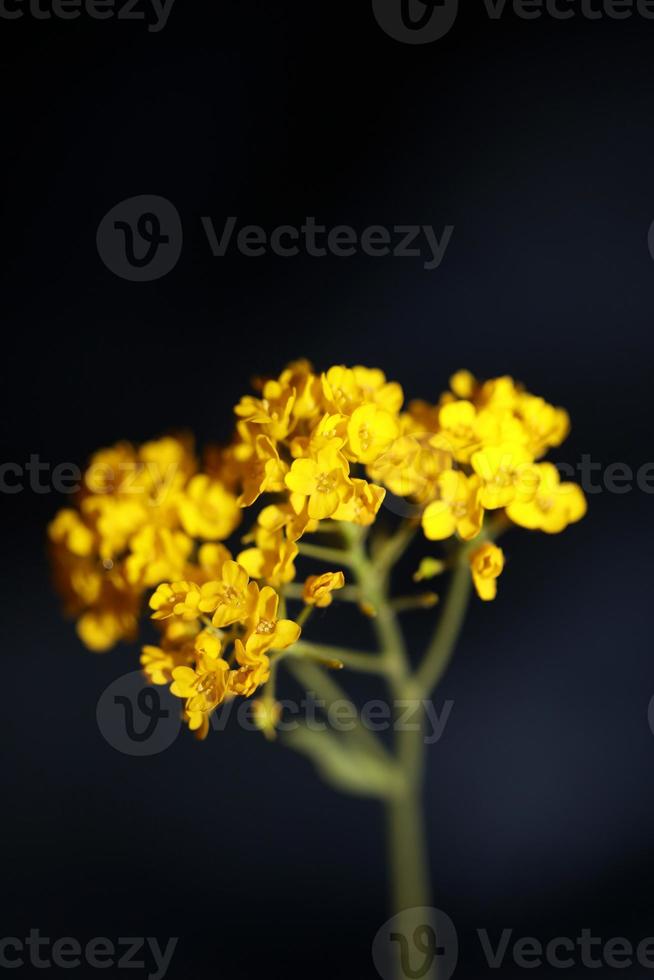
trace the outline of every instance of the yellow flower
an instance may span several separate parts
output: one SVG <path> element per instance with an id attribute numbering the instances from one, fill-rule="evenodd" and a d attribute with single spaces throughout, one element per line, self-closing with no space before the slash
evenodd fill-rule
<path id="1" fill-rule="evenodd" d="M 203 580 L 219 579 L 225 562 L 232 559 L 231 553 L 223 544 L 207 543 L 201 546 L 198 551 L 198 562 L 203 575 Z"/>
<path id="2" fill-rule="evenodd" d="M 149 605 L 153 612 L 151 618 L 155 620 L 162 620 L 175 615 L 185 621 L 190 621 L 198 618 L 201 595 L 200 589 L 196 583 L 185 581 L 160 584 L 150 599 Z"/>
<path id="3" fill-rule="evenodd" d="M 422 525 L 426 538 L 430 540 L 444 540 L 457 532 L 463 540 L 470 540 L 478 535 L 483 524 L 484 510 L 480 503 L 480 480 L 477 476 L 468 477 L 459 470 L 447 470 L 437 478 L 439 498 L 428 505 L 423 514 Z"/>
<path id="4" fill-rule="evenodd" d="M 196 462 L 192 449 L 191 439 L 184 440 L 170 436 L 166 436 L 160 439 L 150 441 L 141 445 L 138 451 L 139 467 L 131 489 L 141 487 L 155 506 L 162 506 L 172 502 L 172 498 L 181 490 L 196 469 Z"/>
<path id="5" fill-rule="evenodd" d="M 272 740 L 276 738 L 276 728 L 282 715 L 282 707 L 277 701 L 260 698 L 252 702 L 253 719 L 256 726 L 264 735 L 267 739 Z"/>
<path id="6" fill-rule="evenodd" d="M 528 446 L 536 458 L 541 455 L 549 448 L 559 446 L 568 435 L 570 428 L 570 422 L 568 414 L 564 409 L 554 407 L 541 398 L 525 393 L 518 400 L 517 409 L 522 419 L 528 438 Z"/>
<path id="7" fill-rule="evenodd" d="M 293 458 L 310 457 L 315 457 L 317 453 L 335 440 L 339 440 L 339 448 L 344 446 L 347 440 L 347 433 L 348 417 L 340 414 L 324 414 L 310 433 L 297 435 L 291 440 L 289 448 Z"/>
<path id="8" fill-rule="evenodd" d="M 402 497 L 412 497 L 421 502 L 426 503 L 433 497 L 437 490 L 437 479 L 442 472 L 451 468 L 452 462 L 451 452 L 434 446 L 423 438 L 419 438 L 414 434 L 406 434 L 401 436 L 391 444 L 387 451 L 381 454 L 372 466 L 368 466 L 368 472 L 371 477 L 388 487 L 391 492 Z"/>
<path id="9" fill-rule="evenodd" d="M 100 653 L 106 652 L 122 640 L 133 641 L 137 634 L 138 625 L 136 615 L 132 615 L 126 618 L 112 610 L 99 608 L 89 610 L 81 615 L 77 623 L 76 630 L 80 639 L 89 650 Z"/>
<path id="10" fill-rule="evenodd" d="M 145 586 L 153 586 L 163 581 L 178 580 L 184 573 L 186 564 L 193 546 L 191 539 L 181 531 L 173 531 L 165 527 L 161 528 L 154 525 L 146 525 L 130 539 L 131 554 L 126 558 L 125 567 L 127 580 L 133 584 L 141 583 Z"/>
<path id="11" fill-rule="evenodd" d="M 286 476 L 285 481 L 288 488 L 294 493 L 308 498 L 308 516 L 313 519 L 321 520 L 332 516 L 351 489 L 351 482 L 349 478 L 349 465 L 340 450 L 340 440 L 334 440 L 317 453 L 316 458 L 298 459 L 293 462 L 290 472 Z"/>
<path id="12" fill-rule="evenodd" d="M 303 599 L 305 604 L 322 608 L 329 606 L 332 602 L 333 598 L 331 593 L 335 590 L 343 589 L 345 582 L 343 571 L 338 572 L 328 572 L 321 575 L 313 575 L 308 577 L 305 582 L 303 590 Z"/>
<path id="13" fill-rule="evenodd" d="M 352 479 L 350 492 L 341 501 L 332 516 L 334 520 L 349 522 L 362 526 L 369 526 L 374 522 L 386 494 L 385 489 L 361 479 Z"/>
<path id="14" fill-rule="evenodd" d="M 472 399 L 476 393 L 477 387 L 477 383 L 473 374 L 466 370 L 459 370 L 450 377 L 450 385 L 451 389 L 459 398 L 466 399 Z"/>
<path id="15" fill-rule="evenodd" d="M 250 396 L 244 396 L 235 408 L 236 415 L 244 420 L 261 427 L 263 432 L 275 441 L 284 439 L 290 432 L 293 422 L 292 414 L 296 397 L 295 390 L 287 385 L 271 379 L 264 384 L 261 399 Z"/>
<path id="16" fill-rule="evenodd" d="M 392 414 L 396 413 L 400 410 L 403 400 L 403 392 L 401 386 L 395 382 L 387 382 L 384 373 L 378 369 L 371 369 L 360 366 L 349 369 L 344 366 L 333 366 L 322 377 L 323 393 L 329 407 L 338 413 L 349 415 L 358 407 L 365 403 L 374 403 Z"/>
<path id="17" fill-rule="evenodd" d="M 240 523 L 241 513 L 236 497 L 227 491 L 221 483 L 212 480 L 205 474 L 198 474 L 189 482 L 186 492 L 179 505 L 180 516 L 184 529 L 189 535 L 209 540 L 226 539 Z"/>
<path id="18" fill-rule="evenodd" d="M 474 451 L 481 446 L 480 439 L 477 430 L 477 411 L 472 402 L 465 400 L 451 402 L 442 406 L 439 413 L 440 432 L 432 441 L 432 445 L 446 450 L 452 453 L 459 462 L 467 462 Z"/>
<path id="19" fill-rule="evenodd" d="M 195 636 L 194 643 L 194 648 L 197 653 L 208 656 L 214 659 L 219 656 L 222 648 L 220 636 L 213 630 L 204 629 Z"/>
<path id="20" fill-rule="evenodd" d="M 285 538 L 281 530 L 271 531 L 262 526 L 258 526 L 255 535 L 256 547 L 246 549 L 238 554 L 237 560 L 246 570 L 252 579 L 264 579 L 272 586 L 279 587 L 294 579 L 296 573 L 294 561 L 298 553 L 298 547 L 295 542 Z"/>
<path id="21" fill-rule="evenodd" d="M 354 410 L 348 424 L 347 429 L 350 450 L 357 461 L 366 464 L 374 462 L 391 444 L 397 437 L 399 433 L 399 427 L 395 418 L 388 412 L 374 404 L 365 404 Z"/>
<path id="22" fill-rule="evenodd" d="M 502 549 L 494 544 L 486 542 L 473 552 L 470 556 L 470 562 L 473 580 L 477 593 L 482 600 L 487 601 L 495 599 L 497 591 L 497 579 L 504 568 L 504 555 Z"/>
<path id="23" fill-rule="evenodd" d="M 111 447 L 99 450 L 92 455 L 84 477 L 84 485 L 91 494 L 103 495 L 118 494 L 123 487 L 129 487 L 139 467 L 138 457 L 135 449 L 129 442 L 120 442 Z"/>
<path id="24" fill-rule="evenodd" d="M 229 678 L 229 691 L 234 694 L 246 697 L 250 697 L 257 689 L 267 682 L 270 676 L 270 661 L 266 654 L 252 647 L 246 647 L 240 639 L 235 639 L 235 658 L 241 669 L 231 671 Z"/>
<path id="25" fill-rule="evenodd" d="M 81 504 L 82 516 L 94 525 L 100 539 L 99 552 L 102 558 L 114 558 L 127 549 L 129 540 L 149 521 L 149 513 L 144 496 L 135 495 L 134 497 L 96 496 L 85 498 Z"/>
<path id="26" fill-rule="evenodd" d="M 552 534 L 561 532 L 571 523 L 579 521 L 586 514 L 587 506 L 583 492 L 579 486 L 573 483 L 561 483 L 557 467 L 550 463 L 542 463 L 537 466 L 540 480 L 535 497 L 529 502 L 515 501 L 507 507 L 507 514 L 514 523 L 532 530 L 537 529 Z"/>
<path id="27" fill-rule="evenodd" d="M 140 660 L 143 671 L 151 683 L 157 685 L 165 685 L 171 682 L 174 669 L 180 666 L 187 665 L 192 658 L 194 651 L 193 645 L 187 641 L 182 646 L 175 648 L 166 648 L 150 645 L 143 645 Z"/>
<path id="28" fill-rule="evenodd" d="M 63 543 L 70 552 L 81 557 L 87 557 L 94 551 L 95 541 L 95 536 L 92 530 L 85 524 L 77 510 L 69 509 L 61 509 L 48 527 L 48 533 L 51 540 L 56 543 Z"/>
<path id="29" fill-rule="evenodd" d="M 253 445 L 249 447 L 249 457 L 244 464 L 243 475 L 243 490 L 238 500 L 239 507 L 251 506 L 263 492 L 280 492 L 284 490 L 284 479 L 289 467 L 281 460 L 278 452 L 272 440 L 267 435 L 258 435 Z"/>
<path id="30" fill-rule="evenodd" d="M 186 700 L 185 709 L 191 730 L 197 730 L 201 728 L 208 715 L 222 703 L 228 690 L 229 664 L 220 657 L 214 657 L 203 654 L 199 658 L 195 668 L 184 666 L 173 669 L 173 681 L 170 690 L 173 695 Z"/>
<path id="31" fill-rule="evenodd" d="M 238 622 L 244 622 L 251 614 L 256 605 L 258 590 L 256 583 L 250 583 L 247 571 L 236 562 L 229 560 L 223 563 L 220 579 L 202 586 L 199 601 L 199 611 L 213 614 L 212 622 L 215 627 L 223 628 Z"/>
<path id="32" fill-rule="evenodd" d="M 525 447 L 517 443 L 505 443 L 495 446 L 488 446 L 474 453 L 471 458 L 471 464 L 475 472 L 481 478 L 480 502 L 485 509 L 505 508 L 515 500 L 526 501 L 533 499 L 538 485 L 538 470 L 533 464 L 531 455 Z"/>
<path id="33" fill-rule="evenodd" d="M 314 374 L 311 363 L 306 360 L 298 360 L 289 364 L 279 377 L 279 382 L 282 387 L 294 389 L 296 394 L 292 410 L 293 417 L 297 420 L 313 420 L 318 417 L 321 411 L 322 399 L 322 388 L 320 378 Z"/>
<path id="34" fill-rule="evenodd" d="M 514 411 L 522 390 L 510 376 L 502 376 L 485 381 L 476 394 L 476 402 L 481 406 L 489 407 L 492 411 Z"/>
<path id="35" fill-rule="evenodd" d="M 102 579 L 100 593 L 91 606 L 82 614 L 77 623 L 77 633 L 84 644 L 93 652 L 105 652 L 122 640 L 132 641 L 137 636 L 139 608 L 139 594 L 129 587 L 121 576 L 113 574 Z"/>
<path id="36" fill-rule="evenodd" d="M 265 586 L 259 593 L 255 609 L 249 622 L 245 647 L 248 655 L 259 655 L 270 650 L 280 650 L 288 647 L 298 640 L 301 630 L 297 623 L 287 619 L 278 619 L 279 596 L 271 586 Z"/>

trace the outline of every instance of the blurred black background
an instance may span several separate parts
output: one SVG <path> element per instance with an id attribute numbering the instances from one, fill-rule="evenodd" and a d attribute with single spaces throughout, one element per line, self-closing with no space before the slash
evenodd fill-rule
<path id="1" fill-rule="evenodd" d="M 436 398 L 452 371 L 464 365 L 483 377 L 508 372 L 572 414 L 574 432 L 555 458 L 576 464 L 585 453 L 604 466 L 620 460 L 636 469 L 651 458 L 654 267 L 646 239 L 654 214 L 654 21 L 626 20 L 488 19 L 480 3 L 465 9 L 446 38 L 425 46 L 402 45 L 381 31 L 368 2 L 176 2 L 165 29 L 152 34 L 142 22 L 1 20 L 3 113 L 2 194 L 2 459 L 83 463 L 93 449 L 121 438 L 143 439 L 185 425 L 205 441 L 228 435 L 231 408 L 255 373 L 277 372 L 291 357 L 308 356 L 322 369 L 332 363 L 380 365 L 414 397 Z M 373 977 L 370 943 L 387 914 L 381 812 L 375 803 L 338 796 L 319 782 L 308 762 L 235 726 L 202 744 L 182 736 L 165 752 L 143 760 L 119 754 L 104 740 L 95 722 L 96 703 L 110 681 L 136 666 L 137 647 L 98 657 L 83 650 L 51 590 L 44 553 L 45 525 L 64 499 L 27 490 L 2 497 L 4 577 L 2 848 L 2 935 L 24 937 L 32 927 L 49 936 L 180 936 L 169 978 Z M 455 662 L 435 698 L 456 702 L 444 737 L 429 753 L 427 795 L 434 900 L 456 923 L 462 948 L 457 977 L 476 979 L 488 975 L 474 930 L 513 928 L 516 936 L 625 936 L 635 943 L 654 932 L 654 740 L 646 717 L 654 683 L 651 635 L 652 496 L 635 490 L 591 495 L 588 518 L 558 538 L 514 532 L 506 540 L 507 565 L 496 604 L 474 603 Z M 212 256 L 200 222 L 202 214 L 272 228 L 314 216 L 323 224 L 456 226 L 441 268 L 425 272 L 420 258 Z M 94 242 L 101 217 L 125 197 L 160 194 L 179 209 L 185 242 L 177 268 L 155 282 L 125 282 L 102 264 Z"/>

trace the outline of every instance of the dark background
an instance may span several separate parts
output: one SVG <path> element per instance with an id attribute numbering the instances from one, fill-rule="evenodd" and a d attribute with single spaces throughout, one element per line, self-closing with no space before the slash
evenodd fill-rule
<path id="1" fill-rule="evenodd" d="M 2 453 L 7 461 L 80 462 L 97 446 L 188 425 L 202 440 L 227 436 L 232 406 L 256 372 L 277 372 L 290 357 L 309 356 L 320 368 L 339 362 L 380 365 L 414 397 L 436 398 L 453 370 L 464 365 L 483 377 L 508 372 L 571 413 L 574 433 L 555 458 L 577 463 L 585 452 L 604 466 L 620 460 L 636 468 L 651 458 L 654 271 L 646 236 L 654 215 L 654 21 L 522 21 L 509 12 L 492 23 L 477 3 L 435 45 L 404 46 L 382 33 L 367 2 L 177 2 L 165 30 L 153 35 L 139 22 L 1 20 L 3 105 L 2 200 Z M 111 681 L 137 665 L 136 647 L 100 657 L 84 652 L 50 588 L 44 552 L 45 525 L 64 499 L 27 490 L 3 497 L 3 654 L 2 935 L 24 937 L 32 927 L 51 937 L 180 936 L 169 978 L 373 977 L 370 942 L 386 916 L 382 818 L 377 804 L 338 796 L 319 782 L 307 761 L 234 726 L 199 746 L 188 736 L 146 760 L 121 755 L 105 742 L 94 720 L 98 698 Z M 445 736 L 429 753 L 427 791 L 434 900 L 456 923 L 462 948 L 458 976 L 476 980 L 488 974 L 474 936 L 478 927 L 547 939 L 589 928 L 604 939 L 653 935 L 654 743 L 646 715 L 654 684 L 651 641 L 652 497 L 636 490 L 592 495 L 587 520 L 555 539 L 515 531 L 505 541 L 508 563 L 495 605 L 474 604 L 456 660 L 435 699 L 456 702 Z M 326 225 L 454 224 L 455 232 L 441 268 L 430 272 L 409 258 L 212 258 L 199 215 L 273 226 L 314 216 Z M 99 220 L 117 202 L 138 194 L 162 194 L 180 210 L 185 238 L 181 261 L 167 277 L 151 283 L 124 282 L 102 265 L 94 241 Z"/>

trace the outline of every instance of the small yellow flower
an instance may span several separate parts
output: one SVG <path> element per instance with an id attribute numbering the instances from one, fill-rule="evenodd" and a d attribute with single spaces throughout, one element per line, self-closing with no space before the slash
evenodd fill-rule
<path id="1" fill-rule="evenodd" d="M 48 527 L 48 533 L 51 540 L 56 543 L 63 543 L 72 554 L 85 558 L 93 553 L 95 544 L 95 536 L 92 530 L 85 524 L 77 510 L 67 509 L 60 510 Z"/>
<path id="2" fill-rule="evenodd" d="M 238 417 L 255 425 L 260 426 L 263 432 L 275 441 L 281 440 L 287 437 L 293 425 L 293 412 L 296 396 L 295 390 L 287 385 L 271 379 L 264 384 L 261 399 L 251 396 L 244 396 L 235 408 L 235 412 Z"/>
<path id="3" fill-rule="evenodd" d="M 386 493 L 385 489 L 361 479 L 352 479 L 350 492 L 341 501 L 332 516 L 334 520 L 350 522 L 362 526 L 368 526 L 374 523 Z"/>
<path id="4" fill-rule="evenodd" d="M 344 366 L 333 366 L 322 377 L 323 392 L 327 403 L 334 412 L 350 415 L 359 406 L 366 403 L 374 403 L 392 414 L 396 413 L 400 410 L 403 400 L 403 390 L 397 382 L 388 382 L 383 372 L 378 369 L 371 369 L 360 366 L 349 369 Z"/>
<path id="5" fill-rule="evenodd" d="M 140 662 L 144 672 L 151 683 L 157 685 L 166 685 L 172 682 L 172 675 L 175 668 L 188 665 L 193 655 L 194 650 L 193 645 L 187 642 L 180 647 L 167 649 L 152 645 L 143 645 Z"/>
<path id="6" fill-rule="evenodd" d="M 472 399 L 476 392 L 478 386 L 475 377 L 470 371 L 464 370 L 459 370 L 450 377 L 450 385 L 451 389 L 459 398 L 466 399 Z"/>
<path id="7" fill-rule="evenodd" d="M 477 410 L 471 402 L 466 400 L 460 400 L 445 404 L 440 410 L 439 416 L 440 430 L 439 434 L 432 440 L 432 444 L 449 451 L 461 462 L 467 462 L 474 450 L 480 447 L 480 440 L 477 430 Z"/>
<path id="8" fill-rule="evenodd" d="M 84 519 L 94 525 L 100 539 L 99 552 L 102 558 L 114 558 L 128 548 L 129 541 L 151 518 L 145 497 L 137 494 L 133 497 L 95 496 L 84 499 L 81 504 L 81 512 Z"/>
<path id="9" fill-rule="evenodd" d="M 214 659 L 219 657 L 222 647 L 220 636 L 212 631 L 205 629 L 198 633 L 194 640 L 194 650 L 201 655 L 204 655 Z"/>
<path id="10" fill-rule="evenodd" d="M 101 580 L 99 594 L 95 597 L 91 606 L 82 614 L 77 623 L 77 633 L 84 644 L 93 652 L 105 652 L 122 640 L 132 641 L 137 636 L 140 599 L 139 593 L 130 587 L 120 574 L 112 572 Z"/>
<path id="11" fill-rule="evenodd" d="M 229 691 L 234 694 L 246 697 L 250 697 L 257 689 L 267 682 L 270 676 L 270 662 L 268 656 L 259 650 L 252 647 L 247 648 L 239 638 L 235 642 L 235 658 L 241 669 L 231 671 L 229 677 Z"/>
<path id="12" fill-rule="evenodd" d="M 583 492 L 577 484 L 567 482 L 561 484 L 558 469 L 552 463 L 542 463 L 537 466 L 540 479 L 535 497 L 529 502 L 515 501 L 507 507 L 507 514 L 514 523 L 531 530 L 538 529 L 550 534 L 562 532 L 569 524 L 579 521 L 586 514 L 587 506 Z"/>
<path id="13" fill-rule="evenodd" d="M 487 446 L 471 455 L 471 464 L 475 472 L 481 478 L 480 502 L 485 509 L 505 508 L 515 500 L 527 502 L 533 498 L 536 492 L 539 478 L 537 469 L 533 464 L 532 456 L 524 446 L 517 443 L 505 443 L 495 446 Z"/>
<path id="14" fill-rule="evenodd" d="M 249 507 L 257 500 L 261 493 L 268 492 L 280 492 L 284 490 L 284 479 L 289 467 L 281 460 L 278 452 L 273 442 L 268 436 L 259 434 L 256 438 L 253 445 L 249 447 L 248 458 L 243 467 L 243 490 L 238 500 L 239 507 Z"/>
<path id="15" fill-rule="evenodd" d="M 201 597 L 200 589 L 197 584 L 187 581 L 179 581 L 170 583 L 161 583 L 151 597 L 149 603 L 150 608 L 154 611 L 150 617 L 154 620 L 162 620 L 175 615 L 185 621 L 190 621 L 199 617 L 199 604 Z"/>
<path id="16" fill-rule="evenodd" d="M 473 552 L 470 556 L 470 562 L 473 580 L 477 593 L 482 600 L 487 601 L 495 599 L 497 591 L 497 580 L 504 567 L 504 555 L 502 549 L 494 544 L 486 542 Z"/>
<path id="17" fill-rule="evenodd" d="M 268 584 L 277 588 L 293 580 L 296 573 L 294 561 L 298 553 L 298 547 L 295 542 L 285 538 L 281 530 L 271 531 L 258 525 L 255 538 L 256 547 L 246 549 L 238 554 L 237 560 L 246 570 L 252 579 L 265 579 Z"/>
<path id="18" fill-rule="evenodd" d="M 270 650 L 279 650 L 284 649 L 296 642 L 300 635 L 301 630 L 297 623 L 287 619 L 278 619 L 279 596 L 272 587 L 266 586 L 259 593 L 256 605 L 249 623 L 245 646 L 248 655 L 259 655 Z"/>
<path id="19" fill-rule="evenodd" d="M 480 502 L 480 480 L 477 476 L 468 477 L 460 470 L 447 470 L 437 478 L 439 498 L 428 505 L 423 514 L 422 525 L 426 538 L 430 540 L 444 540 L 457 532 L 463 540 L 471 540 L 479 534 L 483 523 L 484 512 Z"/>
<path id="20" fill-rule="evenodd" d="M 191 731 L 200 729 L 208 715 L 220 705 L 224 699 L 228 689 L 229 669 L 228 663 L 219 657 L 211 657 L 207 655 L 201 655 L 195 668 L 181 666 L 173 670 L 173 681 L 170 690 L 173 695 L 186 700 L 185 708 Z"/>
<path id="21" fill-rule="evenodd" d="M 345 584 L 345 579 L 342 571 L 336 572 L 328 572 L 321 575 L 313 575 L 308 577 L 304 583 L 303 594 L 303 599 L 305 604 L 322 608 L 328 607 L 333 602 L 332 592 L 343 588 Z"/>
<path id="22" fill-rule="evenodd" d="M 161 582 L 179 579 L 184 573 L 187 561 L 193 548 L 193 542 L 183 531 L 173 531 L 168 528 L 150 524 L 145 526 L 130 539 L 131 554 L 127 558 L 125 563 L 126 577 L 130 583 L 146 586 L 154 586 Z"/>
<path id="23" fill-rule="evenodd" d="M 244 622 L 251 614 L 256 604 L 258 593 L 256 583 L 250 583 L 247 571 L 236 562 L 229 560 L 223 563 L 220 579 L 202 586 L 199 601 L 199 611 L 213 614 L 212 622 L 215 627 L 223 628 L 238 622 Z"/>
<path id="24" fill-rule="evenodd" d="M 317 453 L 316 458 L 296 459 L 285 479 L 287 487 L 294 493 L 308 498 L 308 516 L 313 519 L 321 520 L 332 516 L 351 489 L 351 482 L 349 478 L 349 465 L 340 450 L 340 440 L 334 440 Z"/>
<path id="25" fill-rule="evenodd" d="M 221 483 L 212 480 L 205 474 L 197 474 L 189 483 L 186 492 L 179 505 L 180 517 L 185 531 L 191 536 L 213 541 L 228 538 L 241 521 L 241 512 L 236 497 L 227 491 Z"/>
<path id="26" fill-rule="evenodd" d="M 354 411 L 348 423 L 347 430 L 350 450 L 357 461 L 366 464 L 373 463 L 391 444 L 399 436 L 399 427 L 395 418 L 388 412 L 374 404 L 367 404 L 361 406 Z"/>
<path id="27" fill-rule="evenodd" d="M 542 398 L 525 393 L 519 398 L 517 407 L 523 422 L 528 438 L 528 444 L 535 457 L 541 456 L 548 448 L 556 447 L 560 445 L 568 435 L 570 428 L 570 420 L 568 414 L 564 409 L 556 408 L 548 403 Z"/>
<path id="28" fill-rule="evenodd" d="M 198 551 L 198 559 L 199 565 L 205 579 L 219 579 L 225 562 L 232 559 L 232 554 L 224 545 L 215 543 L 206 543 L 201 546 Z"/>

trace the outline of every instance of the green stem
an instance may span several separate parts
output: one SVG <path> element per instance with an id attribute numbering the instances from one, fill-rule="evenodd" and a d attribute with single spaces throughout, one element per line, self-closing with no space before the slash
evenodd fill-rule
<path id="1" fill-rule="evenodd" d="M 326 662 L 333 661 L 338 661 L 344 666 L 359 672 L 367 673 L 382 674 L 386 672 L 385 664 L 379 656 L 373 653 L 368 653 L 344 649 L 337 646 L 330 646 L 309 641 L 298 640 L 289 650 L 289 655 L 307 655 Z"/>
<path id="2" fill-rule="evenodd" d="M 298 542 L 298 547 L 300 555 L 318 560 L 329 564 L 342 565 L 349 565 L 351 562 L 351 557 L 348 551 L 342 550 L 335 548 L 318 545 L 303 541 Z"/>
<path id="3" fill-rule="evenodd" d="M 382 744 L 369 729 L 362 724 L 358 713 L 351 703 L 344 690 L 317 664 L 313 663 L 305 658 L 296 658 L 288 656 L 285 660 L 288 669 L 306 691 L 317 695 L 322 702 L 325 710 L 338 703 L 342 705 L 346 704 L 351 708 L 350 715 L 356 719 L 356 727 L 349 733 L 344 733 L 345 737 L 349 736 L 357 738 L 362 746 L 380 756 L 386 761 L 393 761 Z"/>
<path id="4" fill-rule="evenodd" d="M 453 572 L 448 593 L 439 618 L 438 625 L 415 677 L 417 686 L 423 692 L 422 697 L 429 697 L 447 669 L 457 643 L 464 620 L 472 588 L 472 579 L 468 556 L 485 541 L 495 541 L 507 528 L 510 524 L 502 511 L 489 522 L 478 537 L 460 546 L 453 557 Z"/>
<path id="5" fill-rule="evenodd" d="M 448 593 L 440 615 L 438 626 L 430 643 L 422 663 L 416 675 L 417 686 L 428 698 L 444 673 L 450 661 L 463 624 L 472 586 L 472 579 L 470 569 L 467 564 L 466 555 L 462 553 L 453 574 Z"/>
<path id="6" fill-rule="evenodd" d="M 388 851 L 392 886 L 392 909 L 395 914 L 408 909 L 431 906 L 431 894 L 421 795 L 418 791 L 408 790 L 405 795 L 390 800 L 386 805 Z"/>

